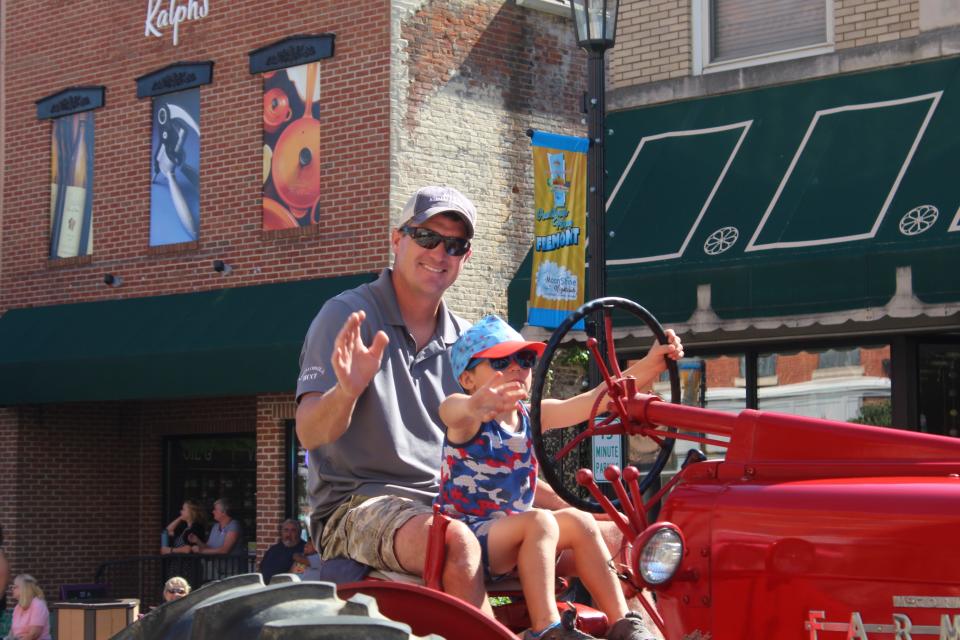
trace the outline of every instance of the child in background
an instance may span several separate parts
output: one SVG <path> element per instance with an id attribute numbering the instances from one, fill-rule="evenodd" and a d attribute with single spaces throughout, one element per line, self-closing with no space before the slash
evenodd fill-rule
<path id="1" fill-rule="evenodd" d="M 529 342 L 497 316 L 487 316 L 461 335 L 450 351 L 453 367 L 465 394 L 452 394 L 440 405 L 440 415 L 446 427 L 438 502 L 446 515 L 465 521 L 480 540 L 485 570 L 494 577 L 518 570 L 532 625 L 523 637 L 527 640 L 583 639 L 592 637 L 561 625 L 554 592 L 556 555 L 560 550 L 573 549 L 577 574 L 612 623 L 607 637 L 612 640 L 652 640 L 639 614 L 629 611 L 593 515 L 571 508 L 555 511 L 533 508 L 538 466 L 532 447 L 529 416 L 522 402 L 530 392 L 531 370 L 546 346 L 540 342 Z M 541 425 L 544 430 L 571 426 L 587 420 L 601 387 L 567 400 L 542 400 Z M 641 388 L 666 369 L 664 356 L 677 360 L 684 354 L 679 339 L 669 330 L 667 345 L 654 345 L 646 356 L 623 373 L 637 378 Z"/>
<path id="2" fill-rule="evenodd" d="M 179 576 L 174 576 L 167 580 L 164 586 L 163 595 L 164 602 L 168 602 L 182 598 L 189 594 L 192 589 L 186 579 Z"/>

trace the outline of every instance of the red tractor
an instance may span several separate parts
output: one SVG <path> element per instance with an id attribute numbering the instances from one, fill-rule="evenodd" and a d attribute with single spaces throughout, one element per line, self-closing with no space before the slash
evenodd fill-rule
<path id="1" fill-rule="evenodd" d="M 559 327 L 549 342 L 534 379 L 530 408 L 534 434 L 539 434 L 539 409 L 551 360 L 572 326 L 587 316 L 599 315 L 609 357 L 602 358 L 595 340 L 587 341 L 607 385 L 588 427 L 558 447 L 534 437 L 546 481 L 572 505 L 613 518 L 624 534 L 626 557 L 620 566 L 622 580 L 654 593 L 655 606 L 640 598 L 666 640 L 824 639 L 960 639 L 960 549 L 953 548 L 960 539 L 960 440 L 906 431 L 749 410 L 735 414 L 679 405 L 680 383 L 675 362 L 670 367 L 672 402 L 637 392 L 634 380 L 619 375 L 612 338 L 613 313 L 631 313 L 644 321 L 662 342 L 663 329 L 645 309 L 625 299 L 605 298 L 584 305 Z M 205 587 L 147 617 L 124 632 L 129 637 L 299 637 L 408 637 L 409 629 L 390 621 L 371 622 L 366 613 L 375 611 L 409 626 L 415 634 L 464 639 L 512 638 L 525 624 L 520 594 L 509 594 L 512 604 L 499 608 L 503 624 L 487 619 L 478 610 L 443 593 L 438 574 L 442 563 L 442 520 L 437 520 L 425 586 L 373 578 L 339 587 L 335 598 L 330 585 L 289 581 L 264 587 L 257 576 L 244 576 Z M 613 434 L 646 438 L 657 444 L 657 456 L 646 472 L 610 467 L 605 471 L 614 499 L 599 490 L 589 470 L 578 471 L 575 486 L 562 471 L 580 457 L 592 436 Z M 659 490 L 652 490 L 678 439 L 727 449 L 723 460 L 707 460 L 693 452 L 676 475 Z M 580 605 L 572 611 L 587 632 L 603 634 L 603 615 Z M 311 594 L 321 588 L 337 605 L 321 614 Z"/>

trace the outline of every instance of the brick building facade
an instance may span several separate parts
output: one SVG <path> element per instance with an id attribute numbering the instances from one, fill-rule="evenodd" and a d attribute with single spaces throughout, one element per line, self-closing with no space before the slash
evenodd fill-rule
<path id="1" fill-rule="evenodd" d="M 48 379 L 72 375 L 71 391 L 24 382 L 23 363 L 4 359 L 3 380 L 8 389 L 0 407 L 0 500 L 6 548 L 14 573 L 31 572 L 54 597 L 60 584 L 91 581 L 97 564 L 107 559 L 157 552 L 159 529 L 176 514 L 169 506 L 169 441 L 224 434 L 254 439 L 256 496 L 244 496 L 255 511 L 257 556 L 276 540 L 278 523 L 288 514 L 289 424 L 294 415 L 295 353 L 288 360 L 289 383 L 252 389 L 235 381 L 253 376 L 260 362 L 243 344 L 258 329 L 229 327 L 239 343 L 218 345 L 229 361 L 185 340 L 180 369 L 155 366 L 149 348 L 153 333 L 178 322 L 213 323 L 207 313 L 227 296 L 254 291 L 272 301 L 270 309 L 250 310 L 264 333 L 278 329 L 302 335 L 310 318 L 291 328 L 282 292 L 344 276 L 370 277 L 390 263 L 388 236 L 410 191 L 425 183 L 453 184 L 474 199 L 481 213 L 473 257 L 448 298 L 454 309 L 468 318 L 506 309 L 506 286 L 532 240 L 532 193 L 528 127 L 571 133 L 579 130 L 578 98 L 584 59 L 574 50 L 569 20 L 507 2 L 452 0 L 304 3 L 182 0 L 186 18 L 175 29 L 157 15 L 168 5 L 74 3 L 4 4 L 2 138 L 5 155 L 0 220 L 0 324 L 20 317 L 37 326 L 22 338 L 40 344 L 31 357 Z M 264 74 L 251 72 L 251 53 L 294 37 L 333 36 L 333 55 L 319 60 L 320 177 L 317 224 L 277 231 L 263 228 Z M 201 140 L 198 238 L 193 241 L 151 246 L 151 99 L 138 98 L 138 78 L 186 61 L 212 63 L 212 80 L 199 86 Z M 104 105 L 92 111 L 96 134 L 92 161 L 92 253 L 51 259 L 51 119 L 38 118 L 38 101 L 75 87 L 103 87 Z M 143 349 L 130 354 L 41 354 L 43 335 L 77 331 L 76 341 L 108 347 L 114 331 L 133 331 L 121 316 L 151 300 L 161 305 L 141 321 Z M 111 380 L 142 385 L 113 399 Z M 201 381 L 196 387 L 169 391 L 180 375 Z M 313 300 L 290 300 L 317 310 L 331 290 Z M 45 396 L 15 396 L 14 383 Z M 70 326 L 81 309 L 91 324 Z M 104 284 L 105 273 L 114 276 L 115 287 Z M 215 272 L 214 260 L 229 267 Z"/>

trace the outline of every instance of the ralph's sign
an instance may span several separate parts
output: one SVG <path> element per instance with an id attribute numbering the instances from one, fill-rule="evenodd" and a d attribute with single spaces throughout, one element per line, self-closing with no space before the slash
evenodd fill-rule
<path id="1" fill-rule="evenodd" d="M 189 20 L 198 20 L 207 16 L 209 11 L 209 0 L 151 0 L 147 0 L 147 8 L 144 36 L 162 37 L 164 30 L 172 29 L 172 39 L 175 46 L 179 43 L 179 25 L 183 22 Z"/>

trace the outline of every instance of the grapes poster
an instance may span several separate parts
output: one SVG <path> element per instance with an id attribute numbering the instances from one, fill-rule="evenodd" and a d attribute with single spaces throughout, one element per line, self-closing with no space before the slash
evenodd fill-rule
<path id="1" fill-rule="evenodd" d="M 319 223 L 320 172 L 320 142 L 319 103 L 320 91 L 319 62 L 264 73 L 263 116 L 263 228 L 269 230 L 302 227 Z"/>
<path id="2" fill-rule="evenodd" d="M 199 198 L 200 124 L 200 98 L 199 87 L 188 90 L 155 97 L 152 106 L 151 176 L 150 203 L 150 246 L 166 245 L 197 240 L 200 221 Z"/>
<path id="3" fill-rule="evenodd" d="M 92 204 L 94 133 L 94 119 L 91 111 L 58 118 L 53 121 L 51 159 L 51 229 L 50 258 L 68 258 L 92 254 Z"/>

